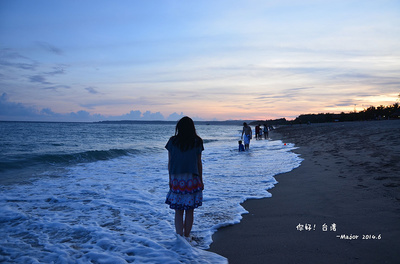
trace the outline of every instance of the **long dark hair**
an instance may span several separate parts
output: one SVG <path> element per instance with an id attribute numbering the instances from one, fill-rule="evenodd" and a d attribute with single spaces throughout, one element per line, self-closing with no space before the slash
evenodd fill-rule
<path id="1" fill-rule="evenodd" d="M 175 135 L 173 138 L 173 144 L 179 147 L 181 151 L 185 151 L 201 145 L 202 143 L 202 139 L 197 135 L 193 120 L 189 117 L 185 116 L 186 117 L 181 118 L 178 122 L 175 129 Z"/>

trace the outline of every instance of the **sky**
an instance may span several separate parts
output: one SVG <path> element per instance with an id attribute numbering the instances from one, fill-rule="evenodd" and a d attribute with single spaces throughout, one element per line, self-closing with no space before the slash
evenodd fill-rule
<path id="1" fill-rule="evenodd" d="M 185 114 L 196 120 L 258 119 L 262 120 L 280 118 L 292 119 L 301 114 L 360 111 L 372 105 L 390 105 L 399 101 L 400 87 L 400 0 L 304 0 L 300 1 L 290 0 L 204 0 L 196 1 L 174 0 L 131 0 L 127 1 L 79 0 L 0 0 L 0 121 L 84 121 L 117 120 L 176 120 Z"/>

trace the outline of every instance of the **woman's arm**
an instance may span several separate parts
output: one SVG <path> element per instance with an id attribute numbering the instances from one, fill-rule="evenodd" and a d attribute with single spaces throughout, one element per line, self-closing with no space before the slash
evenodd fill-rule
<path id="1" fill-rule="evenodd" d="M 202 174 L 203 169 L 202 167 L 201 152 L 198 156 L 198 165 L 199 177 L 201 182 L 202 188 L 203 191 L 204 187 L 204 186 Z"/>
<path id="2" fill-rule="evenodd" d="M 171 176 L 170 171 L 170 165 L 171 167 L 170 163 L 171 159 L 171 155 L 169 151 L 168 152 L 168 165 L 169 179 L 169 187 L 172 188 Z"/>

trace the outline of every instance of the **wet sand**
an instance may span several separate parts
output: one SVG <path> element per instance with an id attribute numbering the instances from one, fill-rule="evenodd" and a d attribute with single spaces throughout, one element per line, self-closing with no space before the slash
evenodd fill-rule
<path id="1" fill-rule="evenodd" d="M 273 197 L 257 200 L 248 200 L 243 205 L 249 213 L 244 215 L 242 220 L 239 224 L 219 229 L 214 235 L 210 250 L 228 258 L 229 263 L 356 263 L 400 263 L 400 120 L 389 120 L 385 121 L 353 122 L 286 126 L 271 132 L 270 138 L 293 143 L 299 148 L 294 151 L 304 159 L 301 166 L 288 173 L 275 176 L 279 183 L 270 191 Z M 254 141 L 250 144 L 258 144 Z"/>

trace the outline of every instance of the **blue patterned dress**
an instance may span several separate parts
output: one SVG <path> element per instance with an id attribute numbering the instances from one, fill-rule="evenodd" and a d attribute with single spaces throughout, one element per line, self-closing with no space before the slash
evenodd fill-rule
<path id="1" fill-rule="evenodd" d="M 166 148 L 169 152 L 170 156 L 170 166 L 169 170 L 170 178 L 170 189 L 167 195 L 165 203 L 169 205 L 171 209 L 186 210 L 190 210 L 198 207 L 202 205 L 203 196 L 202 189 L 202 184 L 197 167 L 199 154 L 204 150 L 203 144 L 200 144 L 192 149 L 185 151 L 181 151 L 177 146 L 172 143 L 172 138 L 167 142 Z"/>

